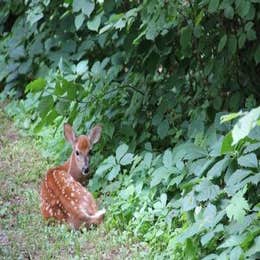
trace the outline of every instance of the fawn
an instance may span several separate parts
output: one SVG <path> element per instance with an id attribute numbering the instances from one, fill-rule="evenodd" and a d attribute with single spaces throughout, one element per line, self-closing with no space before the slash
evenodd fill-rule
<path id="1" fill-rule="evenodd" d="M 73 150 L 69 160 L 62 165 L 48 170 L 44 181 L 42 182 L 40 195 L 41 199 L 41 212 L 44 218 L 47 219 L 53 218 L 59 221 L 64 221 L 70 224 L 71 227 L 77 229 L 82 225 L 88 226 L 92 224 L 100 224 L 102 221 L 105 213 L 105 209 L 101 210 L 98 210 L 96 202 L 91 193 L 84 188 L 79 181 L 81 180 L 81 173 L 84 175 L 89 172 L 89 153 L 92 147 L 92 145 L 99 141 L 101 133 L 101 128 L 99 125 L 92 128 L 89 135 L 80 135 L 77 138 L 72 128 L 69 124 L 64 124 L 64 133 L 65 137 L 72 146 Z"/>

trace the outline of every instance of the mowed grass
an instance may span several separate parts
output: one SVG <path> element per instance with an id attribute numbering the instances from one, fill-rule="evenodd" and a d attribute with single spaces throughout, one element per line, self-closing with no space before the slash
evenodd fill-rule
<path id="1" fill-rule="evenodd" d="M 106 231 L 105 224 L 90 230 L 84 229 L 80 231 L 76 231 L 69 229 L 67 225 L 61 225 L 55 224 L 49 225 L 41 218 L 39 207 L 39 191 L 40 183 L 47 169 L 51 167 L 36 148 L 33 140 L 29 137 L 23 137 L 19 135 L 13 124 L 4 114 L 0 107 L 0 259 L 144 259 L 148 259 L 147 250 L 142 243 L 138 243 L 131 239 L 123 232 L 115 230 Z"/>

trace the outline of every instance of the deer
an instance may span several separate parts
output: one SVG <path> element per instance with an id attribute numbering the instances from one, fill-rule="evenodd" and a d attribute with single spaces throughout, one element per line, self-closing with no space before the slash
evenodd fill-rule
<path id="1" fill-rule="evenodd" d="M 67 123 L 64 126 L 64 133 L 65 139 L 72 145 L 72 153 L 68 160 L 62 165 L 49 169 L 41 185 L 40 192 L 40 197 L 41 203 L 40 207 L 43 218 L 47 220 L 54 219 L 60 222 L 66 222 L 74 229 L 78 229 L 83 226 L 89 227 L 93 224 L 97 225 L 102 223 L 106 210 L 104 209 L 98 210 L 97 204 L 93 196 L 81 183 L 82 177 L 89 173 L 89 154 L 93 145 L 99 141 L 101 133 L 101 127 L 97 125 L 93 127 L 88 135 L 81 135 L 77 137 L 71 125 Z"/>

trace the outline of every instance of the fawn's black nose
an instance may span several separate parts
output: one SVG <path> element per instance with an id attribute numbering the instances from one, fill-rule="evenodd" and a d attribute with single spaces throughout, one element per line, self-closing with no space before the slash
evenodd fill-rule
<path id="1" fill-rule="evenodd" d="M 82 170 L 83 175 L 87 175 L 89 171 L 89 168 L 85 167 L 83 167 Z"/>

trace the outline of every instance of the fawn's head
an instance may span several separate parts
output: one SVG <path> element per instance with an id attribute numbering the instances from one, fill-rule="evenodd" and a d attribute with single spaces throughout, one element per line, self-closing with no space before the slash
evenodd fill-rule
<path id="1" fill-rule="evenodd" d="M 74 132 L 72 127 L 68 123 L 64 124 L 64 135 L 68 142 L 72 145 L 73 151 L 78 169 L 82 172 L 83 175 L 87 175 L 89 171 L 89 154 L 92 148 L 93 144 L 97 143 L 99 141 L 101 134 L 101 130 L 102 130 L 101 126 L 96 126 L 91 129 L 89 134 L 87 135 L 81 135 L 77 137 Z"/>

